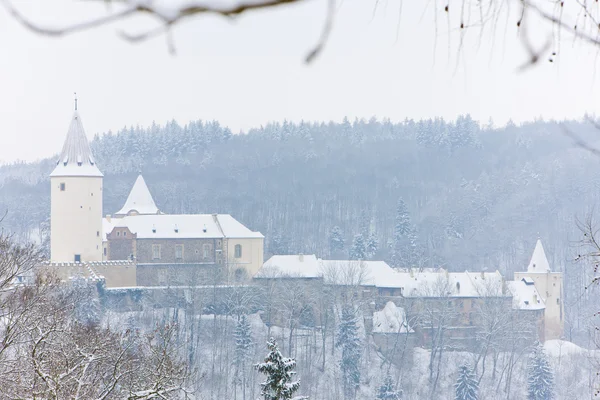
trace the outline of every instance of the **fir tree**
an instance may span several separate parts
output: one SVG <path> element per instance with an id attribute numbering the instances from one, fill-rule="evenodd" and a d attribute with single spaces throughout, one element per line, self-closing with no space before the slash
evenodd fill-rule
<path id="1" fill-rule="evenodd" d="M 478 383 L 475 375 L 473 371 L 468 365 L 464 365 L 460 367 L 459 372 L 458 378 L 455 384 L 455 394 L 456 392 L 455 400 L 478 400 Z"/>
<path id="2" fill-rule="evenodd" d="M 528 400 L 552 400 L 554 397 L 554 377 L 549 362 L 541 344 L 537 343 L 530 357 L 528 365 Z"/>
<path id="3" fill-rule="evenodd" d="M 346 306 L 343 310 L 338 332 L 336 346 L 341 347 L 342 355 L 340 362 L 340 366 L 343 378 L 344 391 L 347 398 L 352 398 L 360 382 L 360 372 L 361 344 L 358 334 L 358 328 L 353 308 Z"/>
<path id="4" fill-rule="evenodd" d="M 259 372 L 266 375 L 266 380 L 261 385 L 261 394 L 265 400 L 286 400 L 293 399 L 294 392 L 297 392 L 300 386 L 300 381 L 293 381 L 293 377 L 296 373 L 294 370 L 296 363 L 295 359 L 291 358 L 284 358 L 281 354 L 277 346 L 276 340 L 271 337 L 267 343 L 269 352 L 263 363 L 256 364 L 255 367 Z"/>
<path id="5" fill-rule="evenodd" d="M 334 226 L 331 231 L 329 236 L 329 240 L 330 254 L 334 255 L 343 251 L 345 247 L 345 243 L 342 230 L 339 226 Z"/>
<path id="6" fill-rule="evenodd" d="M 396 211 L 396 218 L 393 237 L 392 248 L 392 264 L 397 267 L 403 266 L 410 267 L 414 265 L 416 250 L 416 233 L 413 226 L 412 226 L 406 205 L 402 199 L 399 199 Z"/>
<path id="7" fill-rule="evenodd" d="M 376 398 L 378 400 L 401 400 L 401 392 L 396 390 L 391 376 L 387 375 L 384 381 L 380 387 L 379 386 L 378 392 Z"/>
<path id="8" fill-rule="evenodd" d="M 252 351 L 253 343 L 251 335 L 251 328 L 249 323 L 247 320 L 246 315 L 242 315 L 238 322 L 234 333 L 235 341 L 235 350 L 234 359 L 236 382 L 241 384 L 242 388 L 242 399 L 245 400 L 246 378 L 246 365 L 250 358 Z"/>
<path id="9" fill-rule="evenodd" d="M 379 242 L 377 236 L 375 232 L 371 232 L 368 237 L 366 245 L 366 254 L 369 259 L 370 259 L 376 254 L 378 250 Z"/>
<path id="10" fill-rule="evenodd" d="M 364 238 L 362 234 L 356 234 L 354 238 L 351 250 L 350 251 L 349 258 L 352 260 L 366 260 L 366 244 Z"/>

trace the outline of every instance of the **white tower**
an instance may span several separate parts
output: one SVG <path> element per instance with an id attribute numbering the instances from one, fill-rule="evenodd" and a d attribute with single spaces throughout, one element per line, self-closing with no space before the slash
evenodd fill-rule
<path id="1" fill-rule="evenodd" d="M 75 109 L 64 145 L 55 169 L 50 175 L 51 187 L 51 261 L 56 262 L 91 261 L 102 261 L 102 195 L 103 175 L 97 167 L 89 146 L 77 108 L 77 100 L 75 100 Z"/>
<path id="2" fill-rule="evenodd" d="M 561 272 L 552 272 L 540 239 L 538 239 L 526 272 L 514 272 L 515 280 L 520 280 L 523 278 L 528 277 L 532 279 L 538 292 L 545 304 L 544 320 L 545 326 L 545 340 L 558 339 L 563 336 L 564 328 L 564 308 L 562 292 L 563 288 L 563 280 Z"/>

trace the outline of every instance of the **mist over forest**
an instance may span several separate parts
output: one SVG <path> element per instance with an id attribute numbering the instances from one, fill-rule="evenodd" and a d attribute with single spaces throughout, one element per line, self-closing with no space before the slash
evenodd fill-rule
<path id="1" fill-rule="evenodd" d="M 600 134 L 591 123 L 574 121 L 554 122 L 539 120 L 516 126 L 511 123 L 500 129 L 479 124 L 466 115 L 454 121 L 432 120 L 393 123 L 374 119 L 323 123 L 273 123 L 237 135 L 217 122 L 195 121 L 184 124 L 174 121 L 148 127 L 130 127 L 97 135 L 90 145 L 104 176 L 104 214 L 114 213 L 122 206 L 137 175 L 141 171 L 159 207 L 167 213 L 227 213 L 266 236 L 265 255 L 299 253 L 347 257 L 356 234 L 375 237 L 379 246 L 371 258 L 391 261 L 391 246 L 399 199 L 403 200 L 415 237 L 415 266 L 441 266 L 452 271 L 473 270 L 499 271 L 506 275 L 525 267 L 536 239 L 542 237 L 552 266 L 560 271 L 578 254 L 573 245 L 580 238 L 575 219 L 584 219 L 597 204 L 600 181 L 600 159 L 575 143 L 568 133 L 593 146 L 600 143 Z M 46 231 L 49 213 L 48 175 L 54 165 L 54 157 L 37 162 L 0 166 L 0 212 L 7 212 L 3 226 L 26 240 Z M 333 229 L 338 226 L 345 245 L 334 252 L 330 241 Z"/>

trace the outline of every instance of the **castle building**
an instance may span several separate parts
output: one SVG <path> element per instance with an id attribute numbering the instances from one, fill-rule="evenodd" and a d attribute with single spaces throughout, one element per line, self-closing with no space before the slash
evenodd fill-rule
<path id="1" fill-rule="evenodd" d="M 252 231 L 228 214 L 188 214 L 172 215 L 161 212 L 156 205 L 143 177 L 139 174 L 124 205 L 114 216 L 108 215 L 103 220 L 104 241 L 103 246 L 103 256 L 105 260 L 132 259 L 137 263 L 137 283 L 141 286 L 185 285 L 221 282 L 237 282 L 244 281 L 255 275 L 263 264 L 263 248 L 264 236 L 259 232 Z"/>
<path id="2" fill-rule="evenodd" d="M 545 340 L 559 339 L 563 336 L 564 328 L 564 306 L 562 293 L 563 289 L 563 280 L 561 272 L 552 272 L 541 241 L 538 239 L 526 272 L 514 272 L 515 281 L 522 281 L 530 285 L 534 285 L 541 300 L 545 305 L 544 315 L 545 331 Z M 533 301 L 539 301 L 536 297 Z"/>
<path id="3" fill-rule="evenodd" d="M 67 136 L 55 168 L 50 175 L 51 187 L 51 257 L 46 266 L 55 270 L 60 277 L 66 280 L 78 276 L 95 279 L 104 279 L 107 287 L 195 285 L 221 283 L 232 280 L 241 281 L 253 276 L 262 265 L 264 236 L 259 232 L 252 231 L 228 214 L 175 215 L 165 214 L 158 209 L 142 176 L 138 176 L 123 207 L 112 216 L 103 217 L 102 203 L 103 195 L 103 176 L 94 159 L 85 133 L 80 115 L 76 105 Z"/>

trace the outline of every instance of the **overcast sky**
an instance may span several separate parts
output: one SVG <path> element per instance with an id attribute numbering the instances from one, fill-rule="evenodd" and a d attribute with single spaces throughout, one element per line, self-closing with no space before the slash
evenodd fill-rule
<path id="1" fill-rule="evenodd" d="M 432 10 L 426 10 L 423 2 L 404 2 L 399 25 L 399 1 L 381 2 L 374 16 L 372 0 L 344 0 L 338 8 L 333 32 L 321 57 L 308 66 L 302 60 L 318 39 L 325 16 L 325 0 L 314 0 L 306 4 L 268 12 L 250 14 L 232 21 L 215 17 L 203 17 L 186 22 L 173 32 L 177 55 L 169 55 L 164 37 L 140 44 L 126 43 L 115 34 L 120 29 L 135 31 L 149 25 L 147 20 L 136 20 L 58 39 L 43 37 L 25 30 L 0 8 L 0 160 L 6 162 L 50 157 L 61 149 L 73 108 L 73 92 L 78 92 L 79 108 L 88 136 L 129 125 L 162 123 L 174 118 L 182 124 L 194 119 L 217 120 L 236 132 L 277 120 L 333 120 L 376 117 L 396 120 L 436 117 L 453 118 L 465 112 L 486 123 L 491 116 L 498 126 L 510 119 L 519 122 L 541 116 L 554 119 L 575 118 L 600 111 L 599 83 L 594 73 L 598 62 L 596 50 L 564 40 L 551 48 L 560 50 L 555 63 L 544 61 L 523 73 L 516 70 L 527 58 L 517 35 L 514 18 L 498 23 L 494 44 L 489 33 L 480 34 L 473 29 L 460 48 L 458 33 L 449 33 L 442 13 L 436 27 Z M 86 2 L 40 0 L 17 4 L 33 19 L 49 26 L 94 16 L 105 11 Z M 545 41 L 549 32 L 545 26 L 535 31 Z"/>

